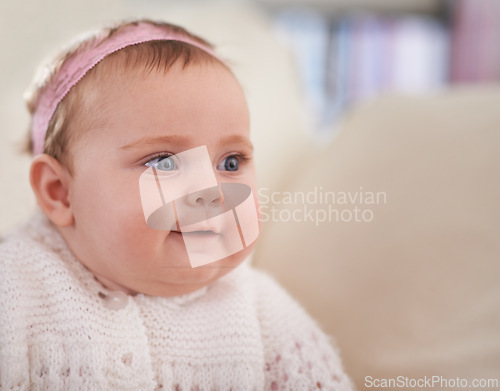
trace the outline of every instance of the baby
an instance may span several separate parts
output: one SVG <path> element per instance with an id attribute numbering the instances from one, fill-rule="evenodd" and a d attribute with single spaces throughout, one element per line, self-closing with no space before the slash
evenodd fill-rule
<path id="1" fill-rule="evenodd" d="M 31 184 L 41 210 L 0 244 L 0 389 L 5 390 L 313 390 L 350 390 L 352 386 L 326 336 L 308 316 L 271 278 L 253 269 L 244 261 L 252 251 L 259 229 L 255 171 L 249 134 L 249 115 L 243 91 L 229 68 L 218 58 L 210 44 L 179 27 L 164 23 L 139 20 L 101 31 L 78 42 L 47 68 L 35 85 L 28 103 L 31 114 L 30 150 L 35 154 L 30 171 Z"/>

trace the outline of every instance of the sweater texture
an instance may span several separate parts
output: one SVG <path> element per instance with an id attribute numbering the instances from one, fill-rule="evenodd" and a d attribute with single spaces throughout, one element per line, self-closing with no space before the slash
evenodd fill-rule
<path id="1" fill-rule="evenodd" d="M 126 296 L 126 305 L 120 309 L 112 309 L 105 305 L 103 297 L 112 293 L 100 284 L 86 267 L 77 261 L 56 229 L 43 214 L 37 213 L 21 227 L 0 242 L 0 390 L 118 390 L 232 391 L 247 390 L 352 390 L 351 382 L 343 371 L 339 357 L 328 338 L 298 304 L 268 276 L 245 263 L 210 285 L 187 295 L 167 298 L 142 295 Z"/>

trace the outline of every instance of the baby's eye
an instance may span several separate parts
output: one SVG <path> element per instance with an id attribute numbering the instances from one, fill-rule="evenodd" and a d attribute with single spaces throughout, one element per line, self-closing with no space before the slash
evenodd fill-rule
<path id="1" fill-rule="evenodd" d="M 162 155 L 164 156 L 159 156 L 152 159 L 145 163 L 145 166 L 154 168 L 158 170 L 165 171 L 172 171 L 178 168 L 177 167 L 177 166 L 174 159 L 173 159 L 172 155 Z"/>
<path id="2" fill-rule="evenodd" d="M 238 171 L 240 162 L 238 157 L 234 155 L 230 156 L 229 156 L 222 161 L 218 166 L 217 168 L 218 170 L 233 171 Z"/>

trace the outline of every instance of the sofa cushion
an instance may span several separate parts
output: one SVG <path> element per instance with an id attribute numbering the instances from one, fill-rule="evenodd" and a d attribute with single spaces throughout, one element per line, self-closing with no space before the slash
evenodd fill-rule
<path id="1" fill-rule="evenodd" d="M 254 264 L 272 273 L 316 317 L 327 332 L 335 336 L 348 372 L 360 388 L 364 386 L 366 376 L 381 378 L 437 376 L 466 378 L 497 377 L 500 361 L 500 86 L 457 88 L 437 95 L 422 97 L 389 96 L 352 111 L 344 119 L 337 137 L 325 150 L 296 157 L 290 164 L 291 180 L 280 189 L 281 193 L 260 189 L 264 223 L 261 237 L 254 259 Z"/>

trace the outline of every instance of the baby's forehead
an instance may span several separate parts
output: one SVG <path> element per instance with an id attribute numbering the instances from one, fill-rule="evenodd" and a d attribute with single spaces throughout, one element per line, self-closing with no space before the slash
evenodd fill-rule
<path id="1" fill-rule="evenodd" d="M 196 67 L 202 67 L 206 70 L 213 68 L 223 69 L 228 72 L 234 77 L 230 69 L 222 62 L 208 53 L 198 48 L 185 43 L 165 41 L 166 42 L 146 42 L 139 45 L 130 46 L 113 53 L 107 56 L 86 73 L 84 77 L 75 85 L 68 95 L 73 95 L 77 104 L 84 104 L 90 109 L 103 109 L 102 100 L 113 90 L 123 90 L 133 83 L 147 82 L 159 76 L 166 76 L 173 71 L 181 75 Z"/>
<path id="2" fill-rule="evenodd" d="M 194 68 L 202 68 L 204 72 L 213 69 L 218 69 L 228 74 L 237 81 L 229 67 L 221 61 L 210 54 L 196 47 L 183 43 L 175 43 L 176 46 L 172 47 L 173 43 L 169 41 L 163 42 L 149 42 L 127 47 L 109 55 L 88 71 L 81 81 L 75 87 L 78 101 L 88 101 L 88 105 L 99 104 L 96 100 L 98 96 L 104 97 L 113 89 L 123 90 L 130 85 L 148 81 L 159 76 L 165 76 L 174 71 L 177 75 L 182 76 Z M 177 49 L 180 44 L 182 50 Z"/>
<path id="3" fill-rule="evenodd" d="M 220 128 L 234 129 L 243 128 L 243 135 L 249 130 L 249 116 L 245 98 L 240 85 L 230 70 L 219 61 L 193 62 L 187 64 L 180 57 L 166 68 L 152 65 L 144 60 L 131 66 L 130 62 L 134 57 L 117 55 L 104 60 L 88 73 L 79 87 L 80 103 L 88 108 L 90 115 L 89 129 L 117 128 L 116 132 L 123 134 L 128 129 L 120 129 L 119 126 L 134 127 L 139 132 L 145 129 L 149 131 L 168 128 L 171 133 L 197 134 L 208 133 L 210 129 L 218 133 Z M 192 117 L 199 118 L 199 122 L 192 121 Z"/>
<path id="4" fill-rule="evenodd" d="M 235 99 L 239 98 L 234 94 L 243 95 L 240 84 L 230 69 L 219 61 L 195 62 L 186 63 L 183 59 L 179 58 L 174 62 L 167 65 L 152 64 L 143 59 L 139 62 L 133 62 L 125 55 L 115 56 L 105 59 L 89 72 L 80 83 L 80 98 L 87 101 L 89 105 L 96 105 L 98 109 L 105 109 L 104 103 L 109 103 L 112 97 L 125 97 L 125 95 L 134 95 L 139 101 L 154 93 L 158 84 L 164 85 L 167 89 L 171 86 L 179 86 L 175 91 L 175 97 L 193 95 L 193 89 L 179 88 L 183 85 L 195 86 L 194 95 L 201 95 L 203 87 L 210 80 L 228 81 L 234 87 L 225 91 L 227 95 L 233 94 Z M 142 95 L 137 94 L 138 90 L 142 91 Z"/>

